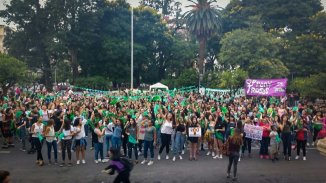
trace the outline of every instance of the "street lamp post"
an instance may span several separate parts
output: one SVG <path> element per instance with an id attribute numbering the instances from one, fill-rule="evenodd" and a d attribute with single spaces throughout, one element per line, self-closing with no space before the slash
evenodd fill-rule
<path id="1" fill-rule="evenodd" d="M 133 7 L 131 7 L 131 86 L 130 84 L 132 90 L 133 88 Z"/>

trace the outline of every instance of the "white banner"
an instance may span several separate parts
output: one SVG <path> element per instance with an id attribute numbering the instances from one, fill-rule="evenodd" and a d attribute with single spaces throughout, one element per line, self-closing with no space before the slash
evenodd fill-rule
<path id="1" fill-rule="evenodd" d="M 189 127 L 189 137 L 201 137 L 201 128 L 199 127 Z"/>
<path id="2" fill-rule="evenodd" d="M 244 129 L 245 134 L 246 132 L 246 137 L 249 138 L 257 140 L 261 140 L 262 138 L 263 131 L 262 127 L 251 125 L 245 124 Z"/>

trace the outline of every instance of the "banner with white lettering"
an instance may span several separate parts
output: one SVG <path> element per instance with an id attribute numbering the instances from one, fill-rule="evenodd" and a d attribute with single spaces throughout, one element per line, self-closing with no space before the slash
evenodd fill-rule
<path id="1" fill-rule="evenodd" d="M 246 95 L 251 96 L 284 96 L 286 95 L 287 79 L 247 79 L 245 82 L 245 91 Z"/>

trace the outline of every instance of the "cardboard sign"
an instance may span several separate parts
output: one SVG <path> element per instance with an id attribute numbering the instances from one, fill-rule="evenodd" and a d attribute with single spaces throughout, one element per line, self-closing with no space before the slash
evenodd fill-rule
<path id="1" fill-rule="evenodd" d="M 190 127 L 189 130 L 189 137 L 201 137 L 201 128 L 199 127 Z"/>
<path id="2" fill-rule="evenodd" d="M 244 129 L 245 134 L 246 132 L 246 137 L 249 138 L 257 140 L 262 140 L 262 137 L 263 131 L 262 127 L 258 126 L 251 125 L 245 124 Z"/>

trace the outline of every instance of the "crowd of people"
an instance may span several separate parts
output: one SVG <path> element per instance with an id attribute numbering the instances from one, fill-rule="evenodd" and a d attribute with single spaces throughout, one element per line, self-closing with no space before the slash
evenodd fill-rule
<path id="1" fill-rule="evenodd" d="M 47 151 L 47 163 L 63 166 L 72 166 L 72 164 L 86 164 L 85 153 L 87 148 L 94 149 L 94 163 L 107 162 L 110 156 L 110 152 L 117 152 L 138 164 L 146 164 L 150 166 L 162 159 L 164 154 L 166 160 L 178 161 L 185 158 L 185 152 L 189 150 L 189 161 L 197 161 L 201 155 L 211 156 L 212 160 L 217 159 L 222 159 L 224 154 L 229 156 L 229 164 L 227 171 L 229 178 L 232 163 L 234 167 L 233 178 L 237 180 L 237 162 L 246 156 L 255 157 L 251 149 L 253 143 L 260 143 L 259 158 L 264 159 L 271 159 L 273 163 L 281 158 L 290 161 L 293 156 L 292 150 L 296 150 L 294 158 L 298 160 L 302 154 L 302 160 L 307 160 L 306 146 L 314 146 L 326 124 L 326 108 L 324 103 L 310 103 L 303 100 L 289 103 L 285 97 L 247 97 L 243 96 L 233 97 L 216 93 L 209 93 L 204 95 L 191 91 L 173 91 L 154 93 L 140 93 L 123 92 L 112 94 L 92 94 L 85 92 L 75 93 L 71 91 L 56 93 L 41 92 L 30 94 L 22 92 L 13 96 L 6 96 L 0 99 L 0 125 L 3 138 L 3 148 L 9 148 L 14 147 L 14 137 L 18 137 L 21 141 L 20 149 L 31 154 L 36 153 L 36 164 L 43 166 L 45 162 L 42 152 L 42 147 L 46 143 Z M 262 127 L 263 131 L 262 138 L 259 142 L 247 137 L 244 131 L 244 125 L 253 125 Z M 189 128 L 199 128 L 201 133 L 199 137 L 189 135 Z M 59 164 L 58 151 L 62 152 Z M 72 152 L 76 153 L 73 163 Z M 157 147 L 158 155 L 153 153 Z"/>

